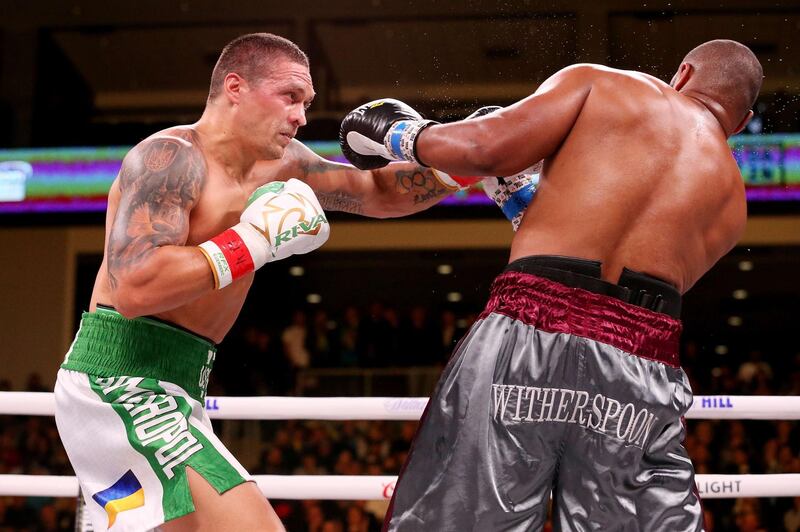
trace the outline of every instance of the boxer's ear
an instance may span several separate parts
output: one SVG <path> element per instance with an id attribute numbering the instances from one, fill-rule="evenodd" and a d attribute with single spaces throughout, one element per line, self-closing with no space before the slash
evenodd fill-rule
<path id="1" fill-rule="evenodd" d="M 739 124 L 731 134 L 732 135 L 737 134 L 742 131 L 752 118 L 754 114 L 752 110 L 749 110 L 745 116 Z"/>
<path id="2" fill-rule="evenodd" d="M 687 63 L 682 63 L 676 73 L 671 80 L 670 84 L 676 91 L 680 91 L 688 82 L 694 72 L 694 68 L 691 64 Z"/>
<path id="3" fill-rule="evenodd" d="M 240 99 L 243 88 L 246 88 L 247 83 L 242 77 L 232 71 L 226 75 L 223 81 L 223 88 L 226 95 L 231 102 L 231 103 L 238 104 Z"/>

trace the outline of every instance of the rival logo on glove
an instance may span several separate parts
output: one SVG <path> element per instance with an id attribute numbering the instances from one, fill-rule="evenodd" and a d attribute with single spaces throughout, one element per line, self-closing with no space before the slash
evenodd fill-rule
<path id="1" fill-rule="evenodd" d="M 282 243 L 286 243 L 299 235 L 306 235 L 313 236 L 318 234 L 323 223 L 328 223 L 327 220 L 323 214 L 317 214 L 308 224 L 304 219 L 290 229 L 282 232 L 275 237 L 275 248 L 279 247 Z"/>
<path id="2" fill-rule="evenodd" d="M 265 204 L 262 212 L 264 223 L 263 228 L 251 223 L 252 227 L 264 236 L 270 244 L 277 248 L 281 245 L 301 235 L 308 235 L 313 236 L 318 234 L 323 224 L 328 222 L 324 214 L 319 211 L 309 199 L 299 193 L 290 193 L 274 197 Z M 269 234 L 269 228 L 275 226 L 270 224 L 271 216 L 280 216 L 274 237 Z M 289 221 L 294 215 L 298 215 L 295 220 Z M 287 225 L 294 222 L 296 224 L 287 228 Z M 308 212 L 309 208 L 312 212 L 310 217 Z"/>

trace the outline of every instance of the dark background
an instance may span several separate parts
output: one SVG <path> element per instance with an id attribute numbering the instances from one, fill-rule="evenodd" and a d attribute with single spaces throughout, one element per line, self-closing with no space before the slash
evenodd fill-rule
<path id="1" fill-rule="evenodd" d="M 207 0 L 68 0 L 64 1 L 2 0 L 0 7 L 0 147 L 103 145 L 131 145 L 163 127 L 198 120 L 205 102 L 210 72 L 223 45 L 243 32 L 270 31 L 294 40 L 308 53 L 317 96 L 299 139 L 335 139 L 340 120 L 351 108 L 378 97 L 398 97 L 437 121 L 462 118 L 481 105 L 506 105 L 528 95 L 553 72 L 576 61 L 644 71 L 669 81 L 683 56 L 693 47 L 712 38 L 731 38 L 747 44 L 761 59 L 766 76 L 749 133 L 800 133 L 800 3 L 796 1 L 732 0 L 665 1 L 429 1 L 365 0 L 267 2 L 260 0 L 215 1 Z M 767 238 L 757 245 L 736 247 L 687 294 L 684 303 L 683 361 L 691 370 L 696 393 L 799 393 L 800 345 L 796 339 L 800 299 L 800 240 Z M 431 251 L 399 249 L 389 241 L 381 252 L 320 252 L 270 265 L 259 273 L 232 339 L 249 326 L 266 329 L 275 345 L 294 310 L 324 307 L 337 320 L 349 305 L 364 309 L 378 301 L 405 312 L 422 303 L 435 315 L 450 309 L 461 319 L 481 311 L 492 279 L 506 263 L 507 251 L 494 249 Z M 702 440 L 701 422 L 691 422 L 687 445 L 701 473 L 800 472 L 799 429 L 774 422 L 725 422 L 712 422 L 712 442 Z M 71 474 L 51 420 L 0 417 L 1 472 Z M 707 501 L 718 530 L 781 530 L 791 499 L 756 501 Z M 0 499 L 0 529 L 16 515 L 10 530 L 47 530 L 45 511 L 52 502 Z M 100 256 L 83 254 L 77 258 L 75 317 L 86 308 Z M 11 232 L 28 225 L 102 224 L 102 217 L 0 218 L 0 228 Z M 745 389 L 735 378 L 738 369 L 764 361 L 772 370 L 771 378 Z M 750 205 L 751 217 L 776 216 L 800 223 L 797 205 Z M 773 470 L 762 447 L 781 436 L 793 465 Z M 414 218 L 498 217 L 496 210 L 451 210 L 437 208 Z M 258 459 L 252 473 L 292 473 L 289 448 L 281 459 Z M 264 457 L 280 446 L 267 438 L 281 430 L 267 424 L 250 424 L 248 431 L 263 430 Z M 221 347 L 240 375 L 255 368 L 235 359 L 236 344 L 226 341 Z M 408 442 L 397 438 L 399 453 L 378 472 L 396 474 Z M 280 423 L 302 441 L 317 430 L 301 423 Z M 17 470 L 10 466 L 15 442 L 24 450 Z M 746 438 L 744 464 L 729 451 Z M 280 510 L 302 522 L 300 504 Z M 70 522 L 72 501 L 66 501 L 59 522 Z M 382 423 L 384 440 L 395 438 L 398 431 Z M 305 276 L 293 278 L 288 269 L 301 264 Z M 29 442 L 52 446 L 38 456 Z M 440 264 L 453 265 L 452 275 L 436 273 Z M 368 438 L 357 429 L 350 432 L 350 441 Z M 28 383 L 27 389 L 48 389 L 49 383 Z M 332 223 L 355 219 L 333 212 Z M 14 249 L 5 249 L 3 262 L 14 261 Z M 310 293 L 321 295 L 321 303 L 306 303 Z M 353 429 L 353 425 L 338 424 L 328 432 Z M 461 301 L 448 301 L 447 294 L 460 293 Z M 348 472 L 327 464 L 333 473 Z"/>
<path id="2" fill-rule="evenodd" d="M 194 122 L 201 114 L 211 70 L 222 46 L 237 35 L 254 31 L 273 31 L 294 40 L 309 54 L 317 96 L 302 134 L 305 139 L 334 139 L 342 114 L 369 99 L 390 95 L 407 101 L 432 118 L 462 117 L 483 104 L 505 105 L 530 94 L 541 81 L 561 67 L 577 62 L 595 62 L 618 68 L 642 70 L 669 81 L 686 51 L 706 40 L 722 37 L 740 40 L 756 52 L 764 65 L 766 80 L 756 111 L 760 118 L 754 125 L 765 132 L 800 131 L 797 34 L 800 29 L 800 8 L 797 1 L 595 1 L 442 2 L 404 1 L 271 2 L 240 0 L 233 4 L 204 0 L 113 2 L 99 0 L 47 1 L 4 0 L 0 34 L 0 146 L 128 145 L 169 124 Z"/>

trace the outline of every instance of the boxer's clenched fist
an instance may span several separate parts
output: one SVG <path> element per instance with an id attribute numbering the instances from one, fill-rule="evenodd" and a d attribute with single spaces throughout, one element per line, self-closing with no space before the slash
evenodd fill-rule
<path id="1" fill-rule="evenodd" d="M 405 103 L 392 99 L 380 99 L 363 105 L 350 112 L 342 121 L 339 140 L 344 156 L 356 167 L 363 170 L 380 168 L 392 161 L 404 160 L 422 164 L 416 155 L 415 140 L 420 131 L 435 122 L 423 119 L 421 115 Z"/>
<path id="2" fill-rule="evenodd" d="M 328 221 L 312 189 L 305 183 L 296 179 L 285 182 L 275 181 L 262 186 L 255 190 L 248 200 L 246 208 L 241 214 L 239 223 L 199 246 L 208 260 L 214 274 L 215 288 L 223 288 L 246 273 L 256 270 L 268 262 L 284 259 L 292 255 L 307 253 L 323 245 L 328 239 L 330 230 Z"/>

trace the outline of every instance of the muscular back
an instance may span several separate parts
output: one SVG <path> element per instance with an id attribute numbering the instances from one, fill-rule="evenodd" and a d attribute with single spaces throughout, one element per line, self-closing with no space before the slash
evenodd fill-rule
<path id="1" fill-rule="evenodd" d="M 590 89 L 566 138 L 545 163 L 539 189 L 512 244 L 511 260 L 533 254 L 576 256 L 603 262 L 603 278 L 616 283 L 623 266 L 668 280 L 684 292 L 739 240 L 747 218 L 743 182 L 718 121 L 702 104 L 679 93 L 661 81 L 643 74 L 600 68 L 583 68 Z"/>

